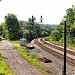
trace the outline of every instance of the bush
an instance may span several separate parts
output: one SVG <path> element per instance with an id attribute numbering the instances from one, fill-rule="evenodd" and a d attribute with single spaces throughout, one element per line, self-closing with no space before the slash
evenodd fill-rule
<path id="1" fill-rule="evenodd" d="M 51 32 L 51 36 L 53 41 L 59 41 L 61 39 L 61 35 L 59 31 L 57 30 L 55 30 Z"/>
<path id="2" fill-rule="evenodd" d="M 2 55 L 1 50 L 0 52 L 0 58 Z"/>

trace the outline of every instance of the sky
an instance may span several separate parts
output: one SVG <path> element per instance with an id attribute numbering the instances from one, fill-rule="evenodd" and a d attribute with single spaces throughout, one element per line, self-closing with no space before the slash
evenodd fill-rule
<path id="1" fill-rule="evenodd" d="M 31 19 L 32 15 L 36 18 L 36 22 L 39 22 L 40 21 L 40 17 L 42 14 L 43 18 L 43 22 L 46 24 L 59 24 L 62 20 L 64 15 L 66 15 L 66 11 L 65 10 L 73 6 L 71 5 L 74 5 L 75 7 L 75 0 L 4 0 L 0 1 L 0 23 L 4 22 L 6 20 L 4 19 L 5 15 L 7 15 L 9 13 L 15 14 L 17 16 L 18 20 L 21 20 L 28 21 L 29 16 Z"/>

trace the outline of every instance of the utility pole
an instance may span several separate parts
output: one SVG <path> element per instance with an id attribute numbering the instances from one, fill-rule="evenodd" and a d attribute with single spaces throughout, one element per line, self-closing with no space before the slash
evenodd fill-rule
<path id="1" fill-rule="evenodd" d="M 66 20 L 64 20 L 64 71 L 63 75 L 66 75 Z"/>

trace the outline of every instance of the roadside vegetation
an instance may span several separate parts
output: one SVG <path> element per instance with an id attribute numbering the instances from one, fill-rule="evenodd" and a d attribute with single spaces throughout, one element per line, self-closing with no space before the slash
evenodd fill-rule
<path id="1" fill-rule="evenodd" d="M 16 75 L 9 67 L 3 58 L 2 55 L 1 50 L 0 53 L 0 75 Z"/>
<path id="2" fill-rule="evenodd" d="M 66 11 L 66 15 L 62 18 L 66 18 L 66 22 L 67 28 L 66 26 L 67 31 L 67 35 L 66 33 L 67 39 L 67 47 L 71 48 L 71 49 L 75 50 L 75 9 L 74 4 L 72 7 L 67 9 Z M 50 36 L 44 40 L 49 41 L 50 41 L 50 42 L 58 44 L 63 46 L 64 42 L 64 24 L 63 20 L 62 20 L 59 25 L 57 25 L 53 31 L 52 31 Z"/>
<path id="3" fill-rule="evenodd" d="M 20 46 L 20 41 L 10 41 L 15 47 L 15 48 L 19 54 L 31 64 L 41 72 L 45 75 L 48 75 L 48 73 L 46 69 L 46 68 L 43 63 L 39 61 L 38 55 L 35 53 L 28 52 L 30 51 L 25 48 L 26 47 Z"/>

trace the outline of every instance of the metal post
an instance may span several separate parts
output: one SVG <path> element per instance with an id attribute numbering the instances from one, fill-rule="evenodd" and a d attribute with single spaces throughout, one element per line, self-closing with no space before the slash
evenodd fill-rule
<path id="1" fill-rule="evenodd" d="M 37 37 L 36 34 L 36 30 L 34 20 L 34 16 L 32 14 L 32 25 L 34 26 L 35 36 L 36 37 Z"/>
<path id="2" fill-rule="evenodd" d="M 64 21 L 64 73 L 62 74 L 66 75 L 66 21 Z"/>
<path id="3" fill-rule="evenodd" d="M 24 21 L 23 23 L 23 39 L 24 37 Z"/>

